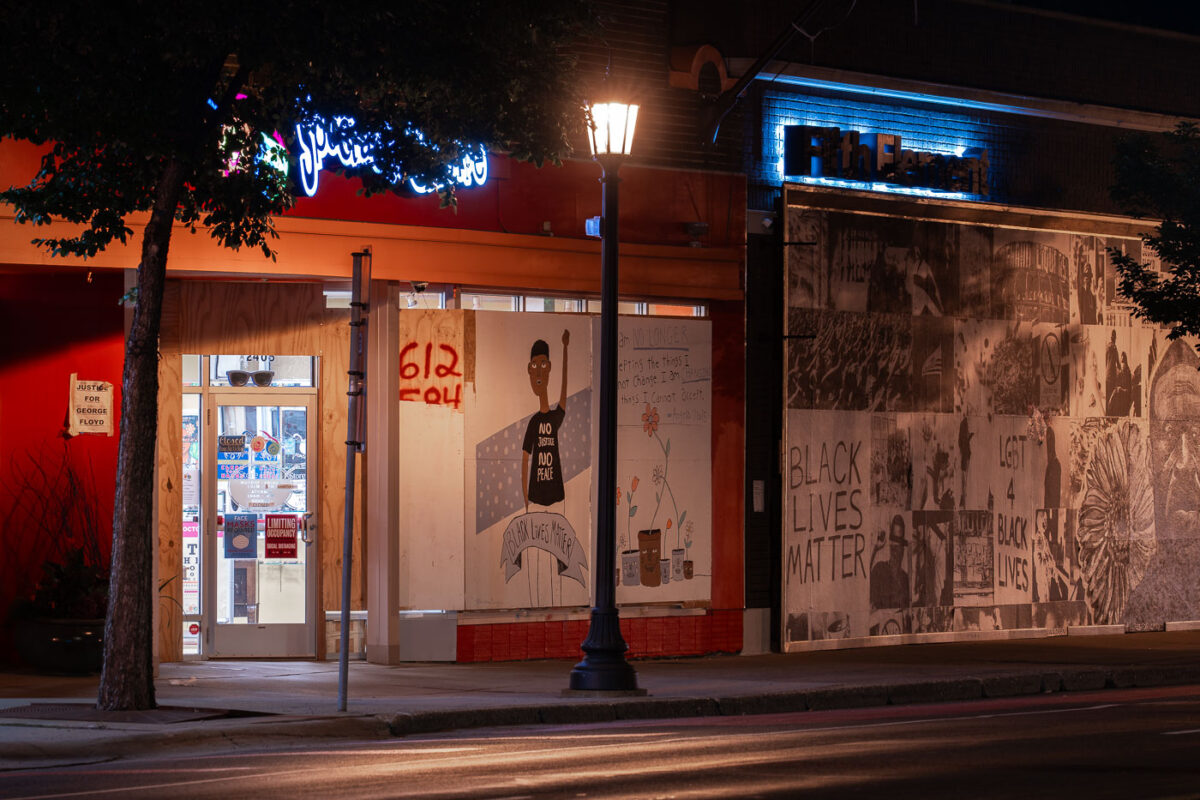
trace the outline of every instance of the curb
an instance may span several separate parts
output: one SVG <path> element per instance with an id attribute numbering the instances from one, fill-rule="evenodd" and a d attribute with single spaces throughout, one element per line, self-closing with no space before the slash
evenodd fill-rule
<path id="1" fill-rule="evenodd" d="M 554 725 L 617 721 L 751 715 L 949 702 L 1053 693 L 1200 683 L 1200 667 L 1155 667 L 1133 666 L 1108 669 L 1071 669 L 1049 672 L 1020 672 L 984 677 L 870 686 L 846 686 L 775 693 L 693 698 L 646 698 L 537 706 L 508 706 L 468 710 L 403 712 L 391 716 L 386 728 L 396 737 L 473 728 L 521 725 Z"/>

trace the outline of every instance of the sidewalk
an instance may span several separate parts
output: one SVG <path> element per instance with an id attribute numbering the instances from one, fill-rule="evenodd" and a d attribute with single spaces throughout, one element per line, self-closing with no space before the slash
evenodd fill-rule
<path id="1" fill-rule="evenodd" d="M 91 714 L 91 719 L 77 719 L 95 699 L 98 678 L 0 673 L 0 713 L 14 716 L 0 716 L 0 769 L 109 760 L 162 747 L 204 747 L 218 743 L 261 748 L 305 738 L 376 738 L 462 728 L 746 714 L 959 700 L 1112 687 L 1200 683 L 1200 630 L 1103 636 L 1081 636 L 890 646 L 777 655 L 731 656 L 633 662 L 646 697 L 563 697 L 572 662 L 554 661 L 384 666 L 359 662 L 350 664 L 348 713 L 337 713 L 337 662 L 243 661 L 182 662 L 162 665 L 157 683 L 158 711 L 139 715 Z M 222 715 L 227 709 L 248 714 Z"/>

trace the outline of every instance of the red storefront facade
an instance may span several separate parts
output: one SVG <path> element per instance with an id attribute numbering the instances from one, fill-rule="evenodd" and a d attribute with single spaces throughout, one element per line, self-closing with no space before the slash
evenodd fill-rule
<path id="1" fill-rule="evenodd" d="M 515 308 L 558 311 L 537 317 L 552 326 L 567 320 L 579 330 L 571 362 L 576 380 L 591 377 L 589 336 L 599 285 L 599 242 L 585 234 L 586 219 L 600 214 L 599 169 L 585 160 L 539 169 L 492 153 L 485 185 L 460 192 L 458 210 L 440 209 L 436 197 L 407 194 L 360 197 L 354 180 L 322 173 L 319 191 L 277 221 L 276 260 L 221 249 L 205 236 L 177 230 L 172 244 L 161 351 L 156 527 L 160 597 L 156 627 L 159 658 L 266 655 L 320 657 L 334 652 L 341 585 L 341 530 L 349 311 L 335 301 L 348 283 L 352 253 L 369 247 L 373 272 L 367 445 L 355 507 L 352 601 L 356 653 L 380 662 L 420 658 L 473 661 L 577 656 L 586 631 L 589 579 L 580 583 L 583 601 L 540 596 L 511 609 L 503 600 L 424 601 L 407 576 L 447 569 L 447 564 L 409 565 L 406 540 L 418 536 L 396 499 L 407 432 L 397 417 L 413 408 L 400 397 L 402 343 L 394 330 L 418 313 L 444 320 L 479 316 L 494 328 L 527 315 L 489 311 L 496 297 L 511 298 Z M 742 645 L 742 276 L 745 228 L 745 178 L 738 174 L 632 166 L 623 170 L 621 307 L 643 324 L 665 314 L 700 313 L 687 330 L 702 331 L 705 397 L 703 458 L 673 476 L 705 472 L 697 485 L 689 535 L 712 568 L 684 596 L 626 602 L 624 629 L 633 657 L 739 651 Z M 68 375 L 114 383 L 118 409 L 123 315 L 116 303 L 137 260 L 136 244 L 111 248 L 88 262 L 50 259 L 28 241 L 40 232 L 10 223 L 0 240 L 6 301 L 29 336 L 11 338 L 3 367 L 5 452 L 44 454 L 60 445 Z M 304 566 L 228 551 L 237 506 L 229 476 L 278 478 L 269 462 L 239 473 L 215 412 L 247 429 L 246 451 L 253 463 L 252 439 L 271 443 L 279 421 L 307 419 L 298 431 L 306 455 L 305 500 L 262 511 L 308 513 Z M 280 586 L 299 579 L 306 599 L 302 646 L 257 651 L 246 636 L 211 647 L 210 630 L 222 626 L 265 627 L 297 616 L 246 600 L 266 591 L 272 568 Z M 73 455 L 88 450 L 106 537 L 113 485 L 116 438 L 81 435 L 66 442 Z M 276 368 L 275 385 L 230 387 L 227 354 L 253 353 Z M 575 476 L 575 523 L 581 546 L 591 547 L 590 463 Z M 12 186 L 28 179 L 36 165 L 36 149 L 6 141 L 3 181 Z M 295 381 L 276 358 L 313 358 L 310 377 Z M 66 324 L 36 311 L 38 297 L 72 311 Z M 465 529 L 447 548 L 471 551 L 488 537 Z M 9 543 L 38 560 L 21 530 L 5 531 Z M 281 467 L 301 456 L 284 440 Z M 461 563 L 439 580 L 466 582 Z M 290 604 L 300 595 L 282 589 L 273 603 Z M 467 558 L 481 564 L 496 555 L 489 551 Z M 261 363 L 241 355 L 241 367 Z"/>

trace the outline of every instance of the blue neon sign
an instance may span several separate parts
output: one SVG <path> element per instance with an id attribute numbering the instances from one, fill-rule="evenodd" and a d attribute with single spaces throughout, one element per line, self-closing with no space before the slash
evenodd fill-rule
<path id="1" fill-rule="evenodd" d="M 751 171 L 753 176 L 766 185 L 778 185 L 785 180 L 814 185 L 955 200 L 985 200 L 996 190 L 995 170 L 1004 171 L 1003 149 L 991 124 L 959 109 L 907 106 L 888 103 L 887 99 L 901 99 L 915 103 L 935 103 L 937 99 L 921 96 L 852 98 L 826 91 L 824 87 L 811 87 L 812 93 L 766 91 L 763 97 L 763 148 Z M 905 150 L 911 150 L 916 164 L 906 166 L 904 180 L 896 181 L 891 168 L 866 170 L 827 169 L 829 158 L 823 158 L 820 169 L 805 169 L 794 160 L 785 168 L 787 129 L 801 127 L 839 129 L 839 137 L 828 137 L 831 148 L 840 154 L 848 149 L 853 163 L 861 149 L 853 146 L 855 134 L 860 144 L 876 144 L 888 134 Z M 934 161 L 934 171 L 939 157 L 947 169 L 967 167 L 973 179 L 947 182 L 916 180 L 914 173 L 930 168 L 921 161 Z M 985 152 L 990 163 L 984 172 L 982 163 L 970 164 L 970 158 L 981 160 Z M 805 156 L 830 156 L 834 153 L 809 153 L 800 152 L 802 163 Z M 873 163 L 878 156 L 878 146 L 868 148 Z"/>
<path id="2" fill-rule="evenodd" d="M 335 159 L 348 169 L 369 168 L 377 174 L 382 174 L 372 153 L 381 138 L 379 134 L 349 133 L 355 128 L 355 119 L 347 116 L 334 116 L 329 124 L 317 116 L 309 125 L 296 124 L 295 131 L 299 149 L 298 163 L 301 187 L 307 196 L 312 197 L 317 193 L 320 172 L 324 169 L 325 159 Z M 488 175 L 487 151 L 481 144 L 467 149 L 461 160 L 450 168 L 453 183 L 464 188 L 484 185 Z M 406 182 L 415 193 L 423 194 L 443 189 L 445 184 L 438 182 L 426 184 L 410 179 Z M 403 173 L 391 177 L 393 184 L 404 180 Z"/>
<path id="3" fill-rule="evenodd" d="M 940 195 L 975 197 L 988 195 L 988 157 L 985 149 L 958 149 L 952 154 L 936 153 L 903 148 L 901 135 L 880 133 L 864 134 L 854 130 L 844 132 L 838 127 L 796 125 L 784 127 L 784 175 L 806 178 L 823 178 L 845 183 L 887 187 L 896 185 L 904 189 L 920 189 Z"/>

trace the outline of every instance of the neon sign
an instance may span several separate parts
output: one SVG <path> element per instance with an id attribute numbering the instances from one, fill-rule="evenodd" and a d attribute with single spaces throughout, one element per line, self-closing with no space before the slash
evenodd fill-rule
<path id="1" fill-rule="evenodd" d="M 749 169 L 755 181 L 768 186 L 788 181 L 821 186 L 964 201 L 977 201 L 991 198 L 1005 184 L 1007 141 L 998 125 L 960 108 L 950 109 L 946 98 L 878 91 L 869 87 L 815 84 L 810 93 L 764 90 L 762 101 L 762 150 Z M 792 159 L 787 159 L 787 130 L 801 126 L 824 129 L 804 143 L 793 140 Z M 880 143 L 884 149 L 882 158 L 877 157 Z M 901 165 L 894 162 L 898 148 Z M 983 155 L 989 159 L 984 173 Z M 962 163 L 974 157 L 979 163 Z M 897 105 L 892 100 L 913 101 Z M 965 108 L 976 107 L 964 101 Z"/>
<path id="2" fill-rule="evenodd" d="M 925 190 L 935 194 L 950 193 L 963 196 L 988 196 L 988 152 L 982 149 L 960 150 L 952 155 L 904 149 L 900 134 L 862 134 L 853 130 L 842 132 L 839 128 L 797 125 L 784 127 L 784 174 L 799 176 L 806 182 L 850 186 L 866 184 L 915 190 Z"/>
<path id="3" fill-rule="evenodd" d="M 298 162 L 301 187 L 309 198 L 316 194 L 320 174 L 327 159 L 335 159 L 348 169 L 368 168 L 377 174 L 382 174 L 382 170 L 375 166 L 375 159 L 372 152 L 380 140 L 380 134 L 348 134 L 356 126 L 353 117 L 338 116 L 327 126 L 318 118 L 308 126 L 297 124 L 295 130 L 300 151 Z M 451 175 L 454 183 L 464 188 L 483 185 L 487 181 L 488 167 L 486 150 L 481 144 L 468 149 L 459 162 L 451 166 Z M 424 184 L 410 178 L 407 182 L 413 192 L 424 194 L 445 188 L 443 183 Z M 401 172 L 391 177 L 393 184 L 405 180 Z"/>

